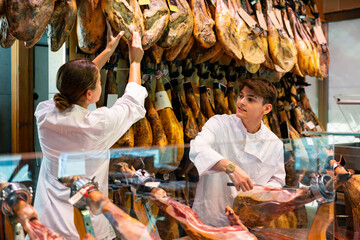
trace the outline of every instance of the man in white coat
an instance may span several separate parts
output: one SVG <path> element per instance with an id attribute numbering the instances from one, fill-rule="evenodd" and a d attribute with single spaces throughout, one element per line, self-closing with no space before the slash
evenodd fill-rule
<path id="1" fill-rule="evenodd" d="M 272 105 L 276 99 L 277 92 L 275 86 L 267 80 L 257 78 L 244 80 L 237 103 L 237 113 L 232 115 L 216 115 L 208 120 L 198 135 L 190 144 L 190 158 L 199 172 L 199 176 L 193 208 L 204 223 L 217 227 L 228 226 L 229 222 L 225 214 L 225 206 L 232 206 L 233 202 L 239 191 L 248 191 L 252 189 L 254 184 L 279 188 L 283 187 L 285 183 L 285 171 L 284 166 L 283 143 L 277 136 L 262 123 L 262 116 L 272 111 Z M 235 186 L 227 186 L 227 182 L 233 182 Z"/>

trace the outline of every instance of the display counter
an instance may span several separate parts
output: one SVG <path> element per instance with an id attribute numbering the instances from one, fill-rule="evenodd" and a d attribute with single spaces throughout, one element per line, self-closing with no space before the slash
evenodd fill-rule
<path id="1" fill-rule="evenodd" d="M 197 170 L 189 159 L 190 146 L 169 146 L 162 148 L 124 148 L 101 151 L 70 153 L 62 153 L 57 159 L 43 158 L 52 161 L 45 170 L 54 177 L 51 181 L 42 179 L 45 175 L 40 170 L 39 179 L 34 179 L 39 154 L 7 155 L 0 156 L 0 182 L 2 183 L 1 204 L 2 215 L 0 224 L 2 236 L 10 238 L 25 229 L 37 235 L 36 226 L 42 226 L 42 234 L 48 233 L 57 234 L 56 227 L 43 220 L 47 213 L 37 207 L 34 211 L 41 213 L 37 221 L 35 215 L 24 213 L 17 206 L 20 201 L 32 206 L 35 194 L 49 195 L 49 191 L 56 191 L 50 185 L 62 186 L 69 193 L 67 201 L 74 206 L 74 224 L 81 240 L 86 237 L 86 232 L 96 238 L 97 221 L 93 221 L 95 215 L 104 215 L 104 221 L 108 221 L 117 236 L 124 239 L 323 239 L 327 236 L 335 236 L 334 225 L 334 181 L 333 172 L 328 162 L 330 154 L 328 150 L 333 148 L 331 136 L 319 136 L 298 139 L 282 140 L 284 148 L 284 168 L 286 172 L 286 185 L 280 189 L 269 186 L 254 185 L 253 190 L 245 192 L 240 191 L 233 197 L 232 204 L 225 209 L 229 222 L 228 226 L 215 227 L 205 223 L 209 219 L 200 219 L 192 208 L 194 203 L 199 177 Z M 230 188 L 235 189 L 228 174 L 209 170 L 206 174 L 220 174 L 225 180 L 223 191 L 218 193 L 219 198 Z M 218 148 L 240 147 L 250 143 L 238 142 L 236 143 L 217 143 Z M 33 223 L 24 228 L 21 216 L 31 216 L 28 222 Z M 254 140 L 251 145 L 261 146 L 265 141 Z M 272 149 L 266 149 L 265 154 L 274 154 Z M 254 168 L 246 171 L 256 171 L 261 172 L 261 168 Z M 179 162 L 179 152 L 183 156 Z M 23 239 L 21 233 L 17 239 Z"/>

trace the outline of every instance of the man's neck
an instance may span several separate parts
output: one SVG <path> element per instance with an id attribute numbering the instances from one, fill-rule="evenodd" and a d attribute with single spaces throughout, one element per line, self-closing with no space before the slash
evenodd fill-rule
<path id="1" fill-rule="evenodd" d="M 247 131 L 248 132 L 253 134 L 259 131 L 261 127 L 261 120 L 259 121 L 260 120 L 253 121 L 255 120 L 248 120 L 242 119 L 242 121 Z"/>

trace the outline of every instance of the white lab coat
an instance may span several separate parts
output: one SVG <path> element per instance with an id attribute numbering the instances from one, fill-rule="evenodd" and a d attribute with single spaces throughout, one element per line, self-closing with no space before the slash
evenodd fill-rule
<path id="1" fill-rule="evenodd" d="M 193 206 L 193 210 L 197 212 L 201 220 L 206 224 L 219 227 L 224 226 L 228 226 L 229 222 L 225 214 L 225 207 L 228 206 L 232 207 L 233 201 L 238 192 L 234 186 L 227 186 L 227 182 L 232 182 L 226 173 L 210 170 L 218 161 L 225 158 L 233 162 L 246 172 L 254 184 L 261 185 L 270 185 L 281 188 L 285 183 L 285 175 L 283 149 L 283 142 L 262 123 L 259 131 L 254 134 L 248 133 L 240 118 L 234 115 L 216 115 L 208 120 L 198 135 L 190 144 L 190 158 L 199 172 L 200 178 L 197 185 L 196 194 Z"/>
<path id="2" fill-rule="evenodd" d="M 70 194 L 70 190 L 57 180 L 58 176 L 58 161 L 60 153 L 67 152 L 82 152 L 107 150 L 136 122 L 145 116 L 146 111 L 144 107 L 144 101 L 148 93 L 145 88 L 135 83 L 128 83 L 124 94 L 111 108 L 103 107 L 90 111 L 78 105 L 74 105 L 64 111 L 59 111 L 55 106 L 53 100 L 44 101 L 39 104 L 35 112 L 35 116 L 37 120 L 40 144 L 43 152 L 43 158 L 39 175 L 34 205 L 40 220 L 45 226 L 69 240 L 80 238 L 74 224 L 74 220 L 73 206 L 68 202 Z M 78 169 L 80 174 L 86 172 L 85 176 L 90 177 L 96 175 L 96 179 L 99 183 L 101 192 L 107 196 L 108 194 L 108 175 L 109 155 L 106 155 L 101 158 L 94 157 L 93 161 L 86 159 L 85 169 Z M 97 239 L 113 239 L 115 235 L 107 219 L 103 215 L 93 216 L 93 226 Z"/>

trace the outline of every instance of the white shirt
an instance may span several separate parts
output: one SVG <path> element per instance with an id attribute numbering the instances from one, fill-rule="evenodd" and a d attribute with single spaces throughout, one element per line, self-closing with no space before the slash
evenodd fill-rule
<path id="1" fill-rule="evenodd" d="M 136 122 L 145 116 L 146 111 L 144 107 L 144 101 L 148 93 L 145 88 L 135 83 L 128 83 L 124 94 L 111 108 L 103 107 L 90 111 L 78 105 L 74 105 L 64 111 L 60 111 L 56 108 L 53 100 L 44 101 L 39 104 L 35 112 L 35 116 L 37 120 L 40 144 L 43 152 L 43 158 L 38 181 L 34 205 L 40 220 L 45 226 L 69 240 L 74 239 L 80 239 L 74 224 L 74 219 L 73 206 L 68 202 L 70 195 L 70 190 L 57 180 L 58 176 L 58 159 L 60 154 L 66 152 L 83 152 L 107 150 Z M 95 180 L 99 183 L 101 192 L 107 196 L 108 194 L 108 176 L 109 154 L 99 158 L 93 157 L 97 161 L 86 160 L 85 169 L 79 169 L 79 172 L 86 172 L 84 176 L 91 177 L 96 174 Z M 111 239 L 116 236 L 106 218 L 102 215 L 93 217 L 93 226 L 97 239 Z"/>
<path id="2" fill-rule="evenodd" d="M 224 226 L 228 226 L 229 222 L 225 214 L 225 206 L 232 206 L 234 198 L 237 196 L 238 192 L 234 186 L 227 186 L 227 182 L 232 182 L 226 173 L 210 170 L 218 161 L 224 158 L 233 162 L 246 172 L 254 184 L 261 185 L 270 185 L 281 188 L 285 183 L 285 175 L 283 149 L 283 142 L 262 123 L 259 131 L 254 134 L 248 133 L 240 118 L 234 115 L 216 115 L 208 120 L 196 138 L 190 142 L 190 157 L 198 171 L 200 176 L 197 186 L 193 208 L 198 214 L 201 220 L 206 224 L 219 227 Z"/>

